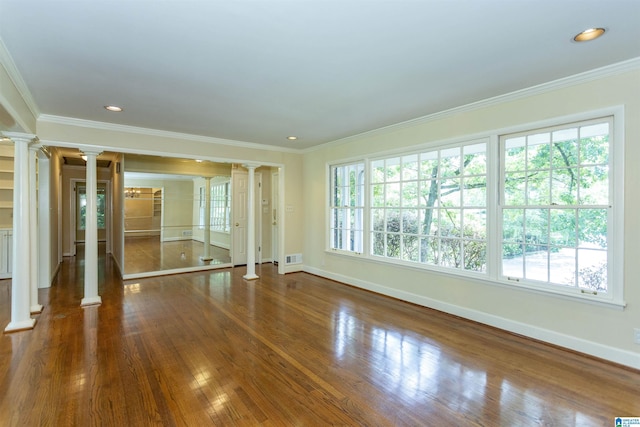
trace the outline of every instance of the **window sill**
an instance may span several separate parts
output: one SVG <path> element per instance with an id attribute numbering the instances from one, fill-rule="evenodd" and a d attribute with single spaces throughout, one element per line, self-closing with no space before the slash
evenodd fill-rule
<path id="1" fill-rule="evenodd" d="M 539 287 L 520 282 L 515 284 L 506 280 L 501 280 L 493 278 L 486 273 L 454 270 L 397 260 L 389 260 L 379 257 L 367 256 L 361 253 L 352 252 L 341 250 L 328 249 L 324 252 L 334 256 L 352 258 L 370 263 L 397 268 L 403 268 L 440 275 L 447 277 L 455 277 L 467 279 L 470 281 L 486 285 L 503 287 L 512 290 L 517 290 L 552 297 L 599 306 L 622 311 L 626 308 L 626 304 L 623 300 L 605 299 L 587 294 L 577 293 L 580 291 L 573 288 L 564 288 L 555 289 L 551 287 Z"/>

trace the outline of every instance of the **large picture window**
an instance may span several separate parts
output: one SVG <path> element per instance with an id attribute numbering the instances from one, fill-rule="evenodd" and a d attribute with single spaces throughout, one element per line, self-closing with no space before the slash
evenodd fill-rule
<path id="1" fill-rule="evenodd" d="M 330 166 L 330 249 L 359 254 L 372 260 L 468 275 L 493 282 L 622 305 L 623 200 L 622 196 L 623 142 L 614 140 L 614 120 L 619 114 L 617 108 L 613 116 L 501 135 L 497 133 L 478 140 L 426 148 L 344 164 Z"/>
<path id="2" fill-rule="evenodd" d="M 590 292 L 607 292 L 608 240 L 608 226 L 611 210 L 609 168 L 610 120 L 601 120 L 501 137 L 501 145 L 503 162 L 501 215 L 502 221 L 501 263 L 502 275 L 513 281 L 524 281 L 578 288 Z"/>
<path id="3" fill-rule="evenodd" d="M 371 162 L 371 253 L 376 256 L 467 270 L 484 271 L 486 267 L 487 224 L 486 219 L 486 191 L 487 179 L 485 142 L 376 160 Z"/>

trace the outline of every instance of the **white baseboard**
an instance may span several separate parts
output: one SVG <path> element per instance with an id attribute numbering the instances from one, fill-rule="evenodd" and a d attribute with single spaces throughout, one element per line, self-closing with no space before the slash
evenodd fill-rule
<path id="1" fill-rule="evenodd" d="M 606 360 L 640 370 L 640 354 L 572 336 L 479 311 L 447 303 L 427 297 L 399 290 L 378 284 L 330 272 L 305 265 L 303 271 L 377 293 L 447 313 L 538 340 Z"/>

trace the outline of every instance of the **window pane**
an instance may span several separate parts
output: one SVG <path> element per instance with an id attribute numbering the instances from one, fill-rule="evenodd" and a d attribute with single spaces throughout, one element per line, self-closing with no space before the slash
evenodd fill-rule
<path id="1" fill-rule="evenodd" d="M 486 175 L 486 169 L 487 160 L 486 155 L 486 144 L 481 144 L 471 145 L 463 147 L 464 159 L 464 169 L 463 173 L 465 176 L 472 175 Z"/>
<path id="2" fill-rule="evenodd" d="M 408 209 L 401 211 L 403 212 L 402 219 L 402 233 L 417 234 L 419 233 L 420 226 L 418 212 L 420 212 L 416 209 Z"/>
<path id="3" fill-rule="evenodd" d="M 409 207 L 417 207 L 419 202 L 418 189 L 418 181 L 412 181 L 410 182 L 406 182 L 402 183 L 402 206 Z"/>
<path id="4" fill-rule="evenodd" d="M 420 179 L 434 179 L 438 177 L 439 170 L 438 165 L 438 151 L 420 154 Z"/>
<path id="5" fill-rule="evenodd" d="M 524 277 L 523 270 L 523 263 L 524 259 L 522 255 L 524 251 L 521 244 L 517 243 L 504 243 L 502 249 L 502 274 L 507 277 L 520 278 Z"/>
<path id="6" fill-rule="evenodd" d="M 461 172 L 460 153 L 460 148 L 452 148 L 452 149 L 441 150 L 440 171 L 440 176 L 443 177 L 460 176 Z"/>
<path id="7" fill-rule="evenodd" d="M 444 206 L 461 206 L 461 183 L 460 179 L 447 179 L 441 181 L 440 186 L 440 203 Z"/>
<path id="8" fill-rule="evenodd" d="M 505 171 L 509 172 L 520 171 L 525 171 L 526 147 L 526 137 L 519 137 L 517 138 L 510 138 L 505 141 Z"/>
<path id="9" fill-rule="evenodd" d="M 580 169 L 580 186 L 579 188 L 580 204 L 603 205 L 609 205 L 609 182 L 608 177 L 609 171 L 607 166 L 592 166 L 590 167 L 584 167 Z"/>
<path id="10" fill-rule="evenodd" d="M 607 209 L 582 209 L 578 211 L 578 233 L 579 241 L 578 245 L 582 248 L 607 249 Z"/>
<path id="11" fill-rule="evenodd" d="M 517 173 L 509 173 L 505 174 L 504 183 L 504 204 L 508 206 L 515 206 L 524 205 L 526 202 L 526 174 L 519 172 Z"/>
<path id="12" fill-rule="evenodd" d="M 563 141 L 556 141 L 554 132 L 554 143 L 552 148 L 553 156 L 552 165 L 556 168 L 575 167 L 578 163 L 578 154 L 577 150 L 578 146 L 576 139 L 572 139 Z M 571 135 L 573 138 L 577 138 L 577 134 L 576 130 L 572 130 Z"/>
<path id="13" fill-rule="evenodd" d="M 438 245 L 439 240 L 435 238 L 420 238 L 420 262 L 435 265 L 437 265 L 437 261 Z"/>
<path id="14" fill-rule="evenodd" d="M 421 234 L 426 235 L 437 235 L 438 214 L 439 210 L 429 209 L 424 209 L 422 215 Z"/>
<path id="15" fill-rule="evenodd" d="M 459 268 L 461 265 L 461 240 L 448 238 L 440 239 L 440 255 L 439 264 L 446 267 Z"/>
<path id="16" fill-rule="evenodd" d="M 607 255 L 606 251 L 585 249 L 578 249 L 578 287 L 598 292 L 607 292 Z"/>
<path id="17" fill-rule="evenodd" d="M 385 211 L 384 209 L 373 209 L 371 210 L 372 214 L 372 219 L 371 226 L 374 231 L 384 231 L 385 229 L 385 223 L 384 219 Z"/>
<path id="18" fill-rule="evenodd" d="M 372 185 L 372 206 L 377 207 L 384 207 L 385 205 L 384 185 L 380 184 L 374 184 L 376 185 Z"/>
<path id="19" fill-rule="evenodd" d="M 419 238 L 416 236 L 403 236 L 402 238 L 403 248 L 402 259 L 408 261 L 419 262 Z"/>
<path id="20" fill-rule="evenodd" d="M 527 148 L 527 157 L 526 170 L 530 170 L 544 168 L 548 168 L 549 166 L 550 146 L 547 139 L 535 135 L 529 138 Z"/>
<path id="21" fill-rule="evenodd" d="M 528 175 L 526 191 L 527 199 L 527 205 L 549 205 L 550 203 L 551 192 L 550 179 L 550 170 L 541 170 L 539 171 L 532 172 Z"/>
<path id="22" fill-rule="evenodd" d="M 464 255 L 464 266 L 465 270 L 476 271 L 486 271 L 486 259 L 487 245 L 485 241 L 463 241 Z"/>
<path id="23" fill-rule="evenodd" d="M 402 159 L 403 164 L 402 167 L 402 180 L 406 181 L 409 180 L 418 180 L 418 154 L 408 156 L 404 156 Z"/>
<path id="24" fill-rule="evenodd" d="M 392 258 L 400 258 L 400 234 L 386 234 L 386 256 Z"/>
<path id="25" fill-rule="evenodd" d="M 582 139 L 580 141 L 580 164 L 608 164 L 609 150 L 608 123 L 589 127 L 583 127 L 581 130 Z M 599 131 L 605 130 L 606 127 L 607 132 L 598 135 Z M 595 130 L 594 131 L 592 136 L 591 133 L 592 128 L 603 128 Z"/>
<path id="26" fill-rule="evenodd" d="M 572 209 L 550 209 L 550 243 L 555 245 L 570 246 L 576 245 L 576 211 Z"/>
<path id="27" fill-rule="evenodd" d="M 401 198 L 400 183 L 396 182 L 397 183 L 389 183 L 384 186 L 385 190 L 385 206 L 390 206 L 399 207 Z"/>
<path id="28" fill-rule="evenodd" d="M 393 232 L 397 233 L 400 232 L 401 223 L 400 214 L 400 209 L 386 209 L 386 232 Z"/>
<path id="29" fill-rule="evenodd" d="M 463 178 L 462 183 L 462 205 L 466 207 L 479 206 L 486 206 L 486 175 L 475 177 Z"/>
<path id="30" fill-rule="evenodd" d="M 461 224 L 462 220 L 461 209 L 441 209 L 441 220 L 440 227 L 439 231 L 441 236 L 454 237 L 462 237 L 462 226 Z"/>
<path id="31" fill-rule="evenodd" d="M 372 248 L 374 256 L 375 255 L 384 256 L 385 252 L 385 234 L 383 233 L 373 233 L 372 244 L 373 248 Z"/>
<path id="32" fill-rule="evenodd" d="M 437 205 L 438 185 L 438 180 L 427 180 L 420 183 L 420 198 L 419 202 L 420 206 L 432 207 Z"/>
<path id="33" fill-rule="evenodd" d="M 575 286 L 575 265 L 576 251 L 572 248 L 556 248 L 550 252 L 550 282 L 558 285 Z"/>
<path id="34" fill-rule="evenodd" d="M 547 282 L 548 280 L 548 254 L 546 246 L 526 245 L 525 248 L 525 278 L 533 280 Z"/>
<path id="35" fill-rule="evenodd" d="M 552 170 L 552 203 L 566 205 L 572 205 L 577 204 L 577 178 L 578 168 L 564 168 L 562 169 L 556 169 Z"/>
<path id="36" fill-rule="evenodd" d="M 503 230 L 503 240 L 510 242 L 522 242 L 524 239 L 524 210 L 520 209 L 503 209 L 503 216 L 502 224 Z"/>
<path id="37" fill-rule="evenodd" d="M 372 183 L 379 183 L 384 182 L 385 175 L 384 160 L 376 160 L 371 163 L 371 169 L 372 173 L 371 180 Z"/>

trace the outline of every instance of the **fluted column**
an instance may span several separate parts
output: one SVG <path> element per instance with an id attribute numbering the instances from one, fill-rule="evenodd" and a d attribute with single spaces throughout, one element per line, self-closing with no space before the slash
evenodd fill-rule
<path id="1" fill-rule="evenodd" d="M 31 314 L 42 313 L 43 306 L 38 302 L 39 254 L 38 224 L 37 217 L 37 165 L 36 160 L 39 147 L 31 146 L 28 153 L 29 157 L 28 163 L 29 167 L 29 189 L 30 211 L 29 215 L 30 245 L 30 310 Z"/>
<path id="2" fill-rule="evenodd" d="M 35 135 L 11 134 L 4 134 L 14 141 L 14 179 L 13 202 L 13 253 L 11 307 L 11 319 L 4 332 L 11 332 L 34 328 L 36 320 L 30 317 L 30 277 L 31 273 L 30 232 L 29 159 L 29 145 Z"/>
<path id="3" fill-rule="evenodd" d="M 98 259 L 97 204 L 97 169 L 96 160 L 99 152 L 84 151 L 87 158 L 86 163 L 86 208 L 85 231 L 85 256 L 84 297 L 81 302 L 81 306 L 87 306 L 101 304 L 101 298 L 98 294 Z"/>
<path id="4" fill-rule="evenodd" d="M 260 166 L 256 164 L 246 164 L 242 166 L 248 169 L 248 185 L 247 218 L 247 273 L 243 277 L 244 279 L 251 280 L 257 279 L 260 277 L 255 274 L 255 169 Z"/>
<path id="5" fill-rule="evenodd" d="M 204 251 L 203 255 L 201 259 L 204 261 L 211 261 L 212 259 L 210 252 L 211 212 L 211 177 L 205 177 L 205 204 L 204 227 Z"/>

